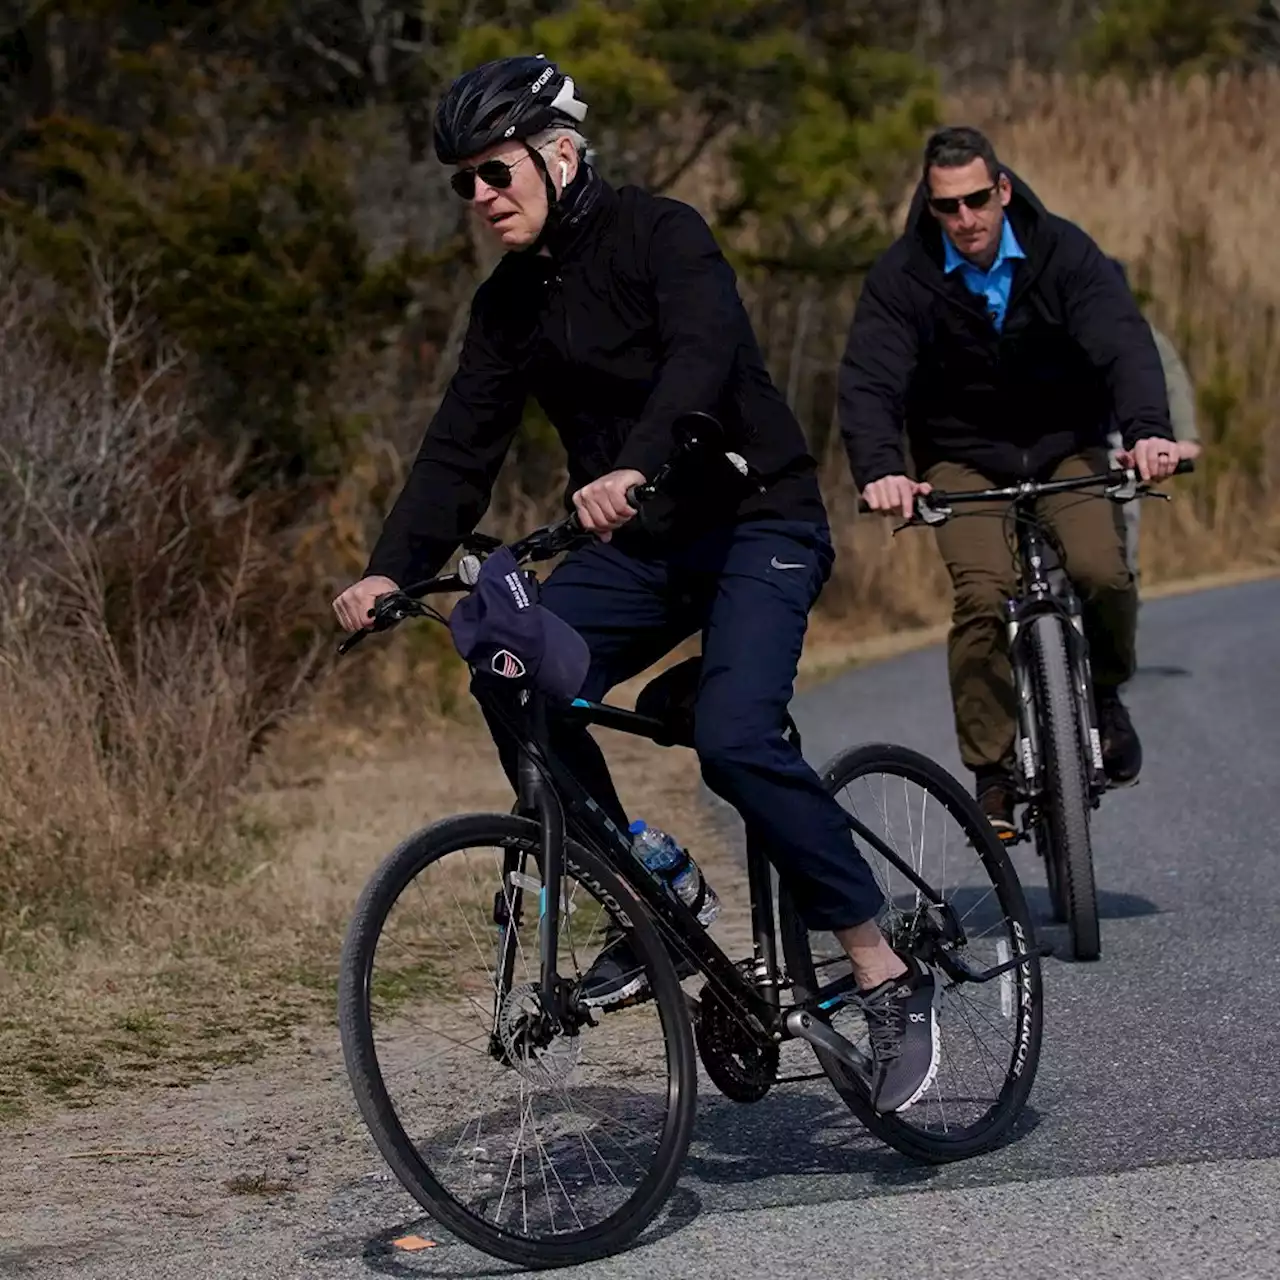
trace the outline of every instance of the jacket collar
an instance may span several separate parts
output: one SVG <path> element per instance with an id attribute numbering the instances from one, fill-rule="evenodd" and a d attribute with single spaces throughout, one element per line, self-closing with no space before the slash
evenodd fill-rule
<path id="1" fill-rule="evenodd" d="M 558 212 L 554 224 L 542 239 L 542 243 L 554 261 L 563 262 L 574 257 L 593 236 L 616 202 L 616 193 L 589 164 L 583 163 L 571 183 L 564 189 L 557 207 Z"/>

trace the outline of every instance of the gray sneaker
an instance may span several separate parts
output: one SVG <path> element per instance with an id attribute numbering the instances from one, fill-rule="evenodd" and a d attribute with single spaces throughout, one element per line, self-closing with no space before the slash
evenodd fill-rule
<path id="1" fill-rule="evenodd" d="M 855 997 L 866 1016 L 872 1053 L 871 1102 L 877 1113 L 903 1111 L 919 1100 L 935 1079 L 940 1061 L 940 1045 L 935 1006 L 937 988 L 932 972 L 913 958 L 906 958 L 907 972 Z"/>

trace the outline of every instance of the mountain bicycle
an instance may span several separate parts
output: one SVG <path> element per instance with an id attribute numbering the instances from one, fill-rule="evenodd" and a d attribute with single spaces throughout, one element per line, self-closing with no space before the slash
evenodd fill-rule
<path id="1" fill-rule="evenodd" d="M 1041 948 L 1012 862 L 967 791 L 932 760 L 902 747 L 872 744 L 840 752 L 822 773 L 886 894 L 880 922 L 893 947 L 932 966 L 938 981 L 942 1061 L 933 1085 L 910 1110 L 881 1115 L 869 1102 L 870 1043 L 848 960 L 830 935 L 809 934 L 782 879 L 776 900 L 766 847 L 748 831 L 746 860 L 753 943 L 751 956 L 734 960 L 634 853 L 631 841 L 553 752 L 548 731 L 555 716 L 636 735 L 664 746 L 692 747 L 698 657 L 650 680 L 633 709 L 579 699 L 555 703 L 532 687 L 473 671 L 471 690 L 520 742 L 514 811 L 446 817 L 411 835 L 379 865 L 359 897 L 339 962 L 339 1023 L 350 1085 L 374 1142 L 400 1183 L 442 1226 L 490 1255 L 531 1268 L 570 1265 L 615 1253 L 632 1242 L 661 1209 L 677 1181 L 691 1141 L 697 1086 L 695 1049 L 713 1083 L 728 1099 L 752 1104 L 788 1080 L 827 1078 L 854 1115 L 877 1137 L 913 1159 L 938 1163 L 977 1155 L 1005 1138 L 1023 1108 L 1037 1071 L 1042 1027 Z M 444 618 L 421 597 L 468 590 L 496 540 L 471 538 L 457 571 L 379 598 L 372 630 L 383 630 L 411 617 Z M 647 995 L 601 1011 L 579 998 L 583 973 L 619 931 L 647 973 Z M 509 545 L 519 564 L 548 560 L 589 538 L 573 514 Z M 792 1038 L 811 1044 L 821 1071 L 789 1077 L 781 1072 L 779 1046 Z M 672 466 L 708 435 L 707 423 L 686 423 Z M 629 496 L 637 509 L 662 487 L 666 469 Z M 677 962 L 703 981 L 695 995 L 681 986 Z"/>
<path id="2" fill-rule="evenodd" d="M 1018 798 L 1025 803 L 1021 829 L 1007 843 L 1032 840 L 1043 861 L 1054 920 L 1068 923 L 1073 957 L 1078 960 L 1098 959 L 1101 947 L 1089 818 L 1110 786 L 1104 770 L 1087 641 L 1084 634 L 1081 603 L 1062 567 L 1066 563 L 1051 527 L 1036 511 L 1037 500 L 1049 495 L 1076 492 L 1122 504 L 1148 497 L 1169 498 L 1141 481 L 1135 469 L 1117 468 L 1084 476 L 1045 482 L 1028 481 L 971 492 L 917 494 L 914 516 L 897 528 L 939 525 L 956 516 L 957 506 L 1003 501 L 1009 504 L 1004 517 L 1013 527 L 1012 545 L 1018 568 L 1018 588 L 1005 604 L 1008 643 L 1017 701 L 1016 784 Z M 1174 474 L 1192 472 L 1194 464 L 1183 459 Z"/>

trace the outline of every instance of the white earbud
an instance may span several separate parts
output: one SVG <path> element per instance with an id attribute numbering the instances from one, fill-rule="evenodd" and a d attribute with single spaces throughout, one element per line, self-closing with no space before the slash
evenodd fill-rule
<path id="1" fill-rule="evenodd" d="M 561 160 L 559 165 L 562 190 L 567 184 L 567 162 Z"/>

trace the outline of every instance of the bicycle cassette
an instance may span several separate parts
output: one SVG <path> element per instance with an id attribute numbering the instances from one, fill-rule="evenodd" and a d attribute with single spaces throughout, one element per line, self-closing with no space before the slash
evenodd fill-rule
<path id="1" fill-rule="evenodd" d="M 695 1021 L 695 1039 L 700 1056 L 710 1078 L 722 1094 L 736 1102 L 751 1103 L 761 1100 L 777 1080 L 779 1053 L 777 1045 L 763 1046 L 753 1039 L 737 1018 L 709 987 L 704 987 L 700 997 L 698 1015 Z"/>

